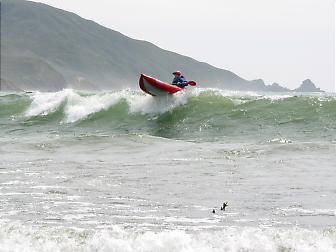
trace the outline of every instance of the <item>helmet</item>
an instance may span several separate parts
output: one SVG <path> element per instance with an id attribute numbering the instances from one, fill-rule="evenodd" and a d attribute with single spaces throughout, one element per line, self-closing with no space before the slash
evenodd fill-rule
<path id="1" fill-rule="evenodd" d="M 181 76 L 181 71 L 178 70 L 172 73 L 172 74 L 176 75 Z"/>

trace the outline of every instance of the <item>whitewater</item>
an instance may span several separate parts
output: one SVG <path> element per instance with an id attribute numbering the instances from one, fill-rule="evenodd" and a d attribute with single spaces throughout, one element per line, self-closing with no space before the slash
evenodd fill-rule
<path id="1" fill-rule="evenodd" d="M 0 251 L 245 251 L 336 251 L 336 96 L 332 93 L 263 93 L 194 88 L 167 97 L 152 97 L 136 90 L 93 92 L 66 89 L 58 92 L 0 93 Z M 229 202 L 226 211 L 219 210 L 224 202 Z"/>

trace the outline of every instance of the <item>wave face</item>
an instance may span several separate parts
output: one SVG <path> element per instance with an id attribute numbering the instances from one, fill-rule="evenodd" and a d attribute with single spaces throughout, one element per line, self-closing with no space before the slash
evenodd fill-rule
<path id="1" fill-rule="evenodd" d="M 43 126 L 48 128 L 53 127 L 60 129 L 93 128 L 99 131 L 120 134 L 126 133 L 143 134 L 176 139 L 194 139 L 210 141 L 225 138 L 272 136 L 276 139 L 307 138 L 329 138 L 336 134 L 336 97 L 330 94 L 308 95 L 278 94 L 260 94 L 245 92 L 233 92 L 211 89 L 195 89 L 165 97 L 152 97 L 137 91 L 125 90 L 116 92 L 94 93 L 85 93 L 68 89 L 54 93 L 10 94 L 1 94 L 0 99 L 0 122 L 2 129 L 18 127 L 33 131 L 36 126 L 40 131 Z"/>

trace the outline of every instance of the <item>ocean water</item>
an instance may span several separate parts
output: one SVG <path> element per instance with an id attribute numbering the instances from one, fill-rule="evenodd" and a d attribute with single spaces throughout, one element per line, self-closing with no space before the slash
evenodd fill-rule
<path id="1" fill-rule="evenodd" d="M 222 90 L 193 88 L 169 97 L 155 98 L 133 90 L 93 93 L 69 90 L 52 93 L 0 93 L 0 251 L 241 251 L 336 251 L 336 95 L 327 93 L 313 94 L 235 92 Z M 229 203 L 225 211 L 219 210 L 224 201 Z"/>

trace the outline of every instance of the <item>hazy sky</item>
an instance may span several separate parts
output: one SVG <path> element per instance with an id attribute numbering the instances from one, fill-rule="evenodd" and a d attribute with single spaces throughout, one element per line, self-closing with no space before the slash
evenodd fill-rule
<path id="1" fill-rule="evenodd" d="M 334 0 L 185 0 L 68 0 L 35 0 L 66 10 L 74 12 L 83 17 L 120 32 L 133 38 L 147 40 L 161 47 L 234 72 L 244 78 L 249 79 L 263 78 L 267 85 L 275 82 L 290 88 L 297 88 L 305 78 L 309 78 L 324 90 L 335 91 L 334 67 Z"/>

